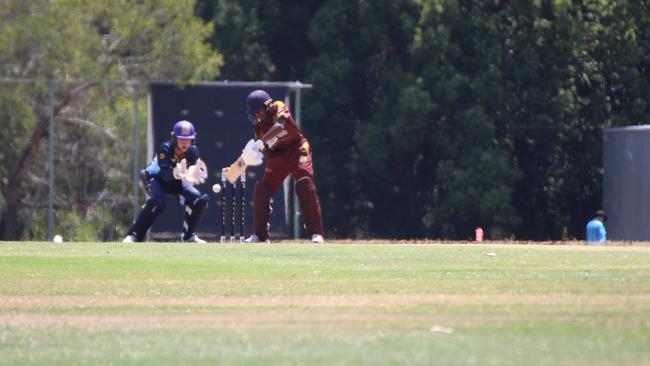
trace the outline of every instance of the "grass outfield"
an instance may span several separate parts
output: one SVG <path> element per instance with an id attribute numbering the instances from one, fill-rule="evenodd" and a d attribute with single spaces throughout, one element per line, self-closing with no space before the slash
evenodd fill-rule
<path id="1" fill-rule="evenodd" d="M 0 365 L 185 365 L 190 364 L 309 365 L 650 365 L 650 247 L 604 247 L 529 245 L 406 244 L 402 245 L 344 244 L 313 245 L 297 244 L 243 245 L 69 243 L 0 243 Z"/>

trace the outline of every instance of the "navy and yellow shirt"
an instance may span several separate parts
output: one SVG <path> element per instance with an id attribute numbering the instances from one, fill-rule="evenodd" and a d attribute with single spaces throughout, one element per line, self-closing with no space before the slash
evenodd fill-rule
<path id="1" fill-rule="evenodd" d="M 172 139 L 161 144 L 157 151 L 156 155 L 152 161 L 147 167 L 146 170 L 150 177 L 154 177 L 163 182 L 168 182 L 174 180 L 173 171 L 177 163 L 184 159 L 186 159 L 188 167 L 194 165 L 200 157 L 199 150 L 197 146 L 193 144 L 183 155 L 175 155 L 175 141 Z"/>

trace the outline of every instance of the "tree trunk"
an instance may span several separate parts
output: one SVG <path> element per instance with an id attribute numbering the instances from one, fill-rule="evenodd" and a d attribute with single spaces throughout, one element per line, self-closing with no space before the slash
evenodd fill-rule
<path id="1" fill-rule="evenodd" d="M 19 207 L 20 198 L 17 190 L 8 190 L 6 194 L 4 194 L 5 200 L 5 210 L 2 221 L 3 223 L 3 231 L 2 235 L 4 240 L 17 240 L 17 224 L 18 226 L 17 218 L 17 214 Z"/>
<path id="2" fill-rule="evenodd" d="M 3 227 L 2 240 L 18 240 L 18 234 L 17 230 L 19 203 L 21 194 L 23 189 L 22 184 L 24 180 L 25 173 L 32 164 L 40 143 L 47 132 L 48 120 L 41 119 L 37 124 L 28 143 L 22 151 L 18 159 L 9 175 L 8 181 L 2 194 L 6 203 L 3 215 Z"/>

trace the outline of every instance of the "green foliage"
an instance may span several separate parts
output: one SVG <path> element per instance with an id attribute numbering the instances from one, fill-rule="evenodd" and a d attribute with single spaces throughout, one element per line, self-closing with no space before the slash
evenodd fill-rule
<path id="1" fill-rule="evenodd" d="M 116 239 L 115 227 L 123 226 L 131 220 L 132 187 L 130 183 L 133 170 L 132 154 L 134 141 L 133 85 L 61 83 L 51 84 L 43 82 L 24 87 L 17 87 L 11 84 L 0 84 L 0 104 L 8 128 L 0 133 L 10 134 L 0 152 L 3 157 L 0 170 L 7 179 L 2 185 L 3 205 L 2 224 L 5 238 L 27 238 L 43 234 L 42 230 L 22 230 L 36 212 L 43 209 L 47 202 L 46 155 L 41 145 L 47 135 L 49 106 L 49 91 L 54 90 L 55 134 L 56 200 L 57 220 L 63 220 L 67 237 L 79 240 Z M 204 22 L 194 16 L 194 0 L 161 0 L 96 2 L 72 0 L 61 1 L 39 0 L 27 2 L 8 0 L 0 3 L 0 76 L 12 78 L 45 79 L 128 80 L 174 80 L 183 83 L 213 79 L 217 75 L 223 62 L 221 55 L 205 42 L 213 28 L 211 22 Z M 146 88 L 139 86 L 139 122 L 146 121 Z M 143 151 L 144 134 L 136 137 Z M 141 150 L 138 165 L 145 164 Z M 18 160 L 24 162 L 19 166 L 11 164 Z"/>
<path id="2" fill-rule="evenodd" d="M 262 41 L 264 30 L 259 21 L 259 14 L 263 7 L 259 5 L 257 1 L 250 0 L 233 2 L 234 1 L 221 0 L 223 1 L 197 1 L 197 11 L 205 20 L 214 22 L 214 31 L 210 39 L 211 44 L 216 48 L 222 51 L 224 59 L 224 65 L 221 75 L 225 80 L 267 80 L 276 67 L 271 63 L 269 55 L 269 46 Z"/>
<path id="3" fill-rule="evenodd" d="M 314 147 L 318 183 L 328 234 L 338 236 L 425 237 L 470 238 L 475 225 L 482 225 L 490 237 L 513 236 L 529 239 L 582 237 L 586 219 L 601 203 L 602 128 L 649 121 L 648 50 L 650 13 L 647 2 L 625 1 L 620 2 L 547 0 L 532 2 L 413 0 L 358 2 L 337 0 L 300 2 L 293 0 L 231 2 L 202 0 L 197 7 L 203 18 L 217 23 L 212 42 L 228 54 L 224 67 L 232 78 L 303 80 L 316 85 L 305 97 L 303 126 Z"/>
<path id="4" fill-rule="evenodd" d="M 18 150 L 26 141 L 25 137 L 28 130 L 35 124 L 33 112 L 28 101 L 24 99 L 25 86 L 13 86 L 11 87 L 0 87 L 0 130 L 0 139 L 3 143 L 0 149 L 0 177 L 0 192 L 5 190 L 9 182 L 8 177 L 11 170 L 15 168 L 15 164 Z M 4 209 L 4 199 L 0 195 L 0 210 Z"/>
<path id="5" fill-rule="evenodd" d="M 302 80 L 316 87 L 303 95 L 303 127 L 313 146 L 317 180 L 328 236 L 469 238 L 478 224 L 493 238 L 514 236 L 523 239 L 582 238 L 586 218 L 602 204 L 602 128 L 644 123 L 650 121 L 650 14 L 648 1 L 550 0 L 520 2 L 435 0 L 322 1 L 274 0 L 261 1 L 189 0 L 88 2 L 84 1 L 6 0 L 0 6 L 0 75 L 14 77 L 175 79 L 184 82 L 221 77 L 232 80 Z M 64 199 L 64 206 L 83 218 L 102 193 L 110 198 L 118 228 L 127 222 L 131 189 L 123 184 L 131 169 L 128 159 L 117 159 L 109 147 L 129 151 L 130 89 L 108 91 L 94 86 L 63 109 L 57 143 L 64 147 L 56 161 L 69 173 L 56 184 L 85 193 Z M 18 150 L 27 140 L 31 129 L 44 125 L 47 85 L 36 85 L 28 95 L 18 89 L 0 92 L 0 108 L 9 109 L 8 124 Z M 44 202 L 43 162 L 34 161 L 24 188 L 32 205 Z M 81 174 L 73 171 L 69 156 L 91 155 Z M 57 100 L 64 100 L 72 85 L 58 87 Z M 101 231 L 102 239 L 114 236 L 107 223 Z M 1 156 L 18 156 L 9 147 Z M 110 101 L 108 107 L 94 108 L 104 100 Z M 11 177 L 7 162 L 0 170 Z M 84 147 L 74 141 L 93 141 Z"/>
<path id="6" fill-rule="evenodd" d="M 254 0 L 233 1 L 227 0 L 197 0 L 196 13 L 205 20 L 213 22 L 215 26 L 210 42 L 215 47 L 224 55 L 224 65 L 220 77 L 229 80 L 292 80 L 299 76 L 303 76 L 306 62 L 309 57 L 313 57 L 316 51 L 307 38 L 309 28 L 314 14 L 321 6 L 321 0 L 269 0 L 261 2 Z"/>
<path id="7" fill-rule="evenodd" d="M 3 76 L 28 77 L 100 79 L 105 78 L 121 79 L 125 78 L 142 79 L 172 79 L 188 82 L 213 77 L 221 64 L 221 56 L 209 48 L 202 40 L 211 32 L 211 23 L 204 24 L 193 16 L 193 0 L 148 0 L 135 3 L 125 0 L 98 3 L 83 1 L 60 1 L 38 0 L 28 2 L 9 0 L 0 5 L 0 17 L 3 21 L 0 47 L 3 51 L 0 57 Z"/>

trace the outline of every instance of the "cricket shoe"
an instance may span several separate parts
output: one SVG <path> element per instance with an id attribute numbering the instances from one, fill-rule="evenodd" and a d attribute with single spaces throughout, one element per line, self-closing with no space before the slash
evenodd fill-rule
<path id="1" fill-rule="evenodd" d="M 123 240 L 122 242 L 125 243 L 133 243 L 137 242 L 137 238 L 135 236 L 131 235 L 127 235 Z"/>
<path id="2" fill-rule="evenodd" d="M 314 243 L 324 243 L 324 239 L 322 235 L 318 234 L 313 234 L 311 237 L 311 242 Z"/>
<path id="3" fill-rule="evenodd" d="M 248 243 L 270 243 L 270 240 L 268 239 L 264 241 L 261 241 L 259 237 L 255 234 L 253 234 L 243 242 Z"/>
<path id="4" fill-rule="evenodd" d="M 204 240 L 199 238 L 196 234 L 192 234 L 188 239 L 184 239 L 182 234 L 181 236 L 181 240 L 182 242 L 199 243 L 208 243 Z"/>

